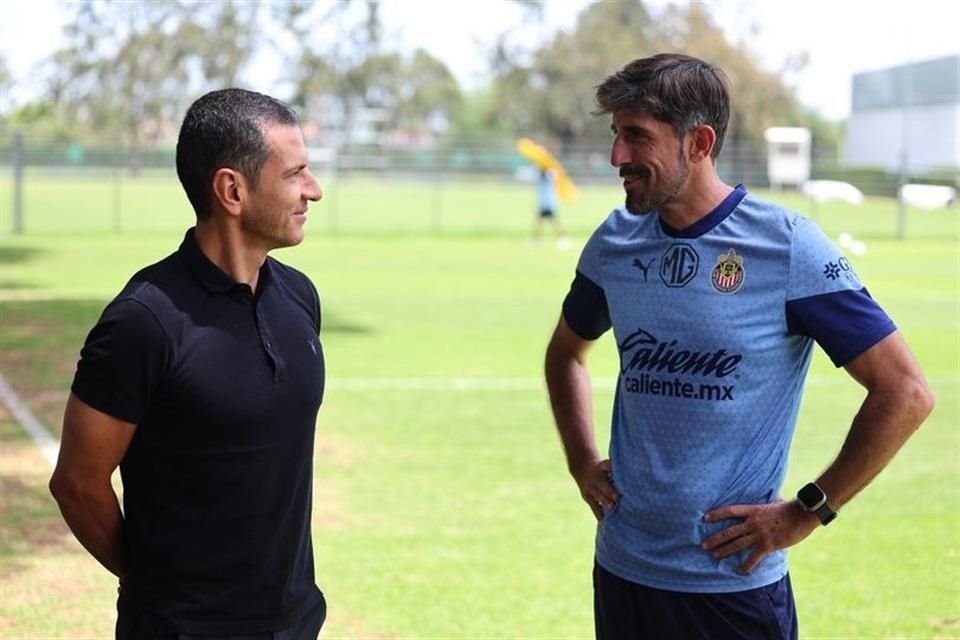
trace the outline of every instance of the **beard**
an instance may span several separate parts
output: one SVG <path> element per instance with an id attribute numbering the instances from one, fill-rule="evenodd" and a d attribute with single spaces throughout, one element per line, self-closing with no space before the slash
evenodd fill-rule
<path id="1" fill-rule="evenodd" d="M 292 226 L 289 215 L 282 215 L 273 209 L 257 208 L 241 218 L 240 222 L 242 231 L 259 245 L 273 249 L 294 246 L 302 241 L 302 230 Z"/>
<path id="2" fill-rule="evenodd" d="M 626 188 L 626 197 L 625 204 L 627 211 L 634 215 L 644 215 L 654 212 L 672 200 L 682 189 L 689 175 L 689 166 L 680 148 L 677 159 L 677 171 L 671 174 L 665 174 L 658 184 L 650 185 L 646 190 L 633 192 Z M 646 169 L 627 166 L 620 169 L 620 177 L 636 175 L 644 179 L 650 179 L 651 173 Z"/>

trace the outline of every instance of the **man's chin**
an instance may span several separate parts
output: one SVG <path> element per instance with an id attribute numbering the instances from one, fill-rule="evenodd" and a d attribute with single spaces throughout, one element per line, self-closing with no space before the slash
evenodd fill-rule
<path id="1" fill-rule="evenodd" d="M 625 208 L 630 214 L 638 216 L 647 215 L 651 213 L 656 208 L 651 206 L 650 207 L 644 206 L 648 203 L 639 203 L 631 201 L 628 197 L 625 202 Z"/>

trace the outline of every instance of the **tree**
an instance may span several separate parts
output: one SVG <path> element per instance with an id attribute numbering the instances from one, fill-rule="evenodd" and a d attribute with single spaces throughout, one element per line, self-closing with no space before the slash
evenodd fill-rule
<path id="1" fill-rule="evenodd" d="M 15 85 L 13 81 L 12 75 L 7 65 L 6 58 L 0 56 L 0 115 L 8 108 L 7 104 L 10 95 Z"/>
<path id="2" fill-rule="evenodd" d="M 0 118 L 0 142 L 5 152 L 11 139 L 7 136 L 14 131 L 28 132 L 32 135 L 52 141 L 61 141 L 70 139 L 64 123 L 57 118 L 54 106 L 47 98 L 35 99 L 25 103 L 10 97 L 17 85 L 4 58 L 0 57 Z"/>
<path id="3" fill-rule="evenodd" d="M 624 43 L 629 43 L 630 56 L 640 56 L 659 50 L 657 34 L 649 14 L 641 0 L 595 2 L 582 12 L 572 33 L 558 33 L 553 39 L 533 54 L 531 64 L 509 64 L 504 60 L 499 61 L 498 74 L 494 81 L 495 97 L 488 119 L 492 124 L 508 122 L 515 126 L 517 134 L 546 136 L 558 140 L 564 154 L 578 139 L 593 138 L 608 127 L 608 123 L 600 123 L 590 114 L 594 107 L 591 89 L 604 77 L 624 64 Z"/>
<path id="4" fill-rule="evenodd" d="M 131 170 L 138 172 L 142 148 L 156 144 L 168 124 L 177 121 L 195 94 L 213 86 L 234 85 L 253 45 L 257 3 L 228 1 L 217 3 L 177 0 L 161 2 L 105 2 L 98 0 L 83 0 L 66 6 L 74 13 L 65 31 L 69 45 L 55 53 L 51 95 L 60 115 L 67 121 L 96 133 L 119 137 L 129 145 Z"/>
<path id="5" fill-rule="evenodd" d="M 781 80 L 782 74 L 765 70 L 758 65 L 749 51 L 744 48 L 731 45 L 722 31 L 715 23 L 704 5 L 692 3 L 685 7 L 670 6 L 660 19 L 667 40 L 675 49 L 710 61 L 724 70 L 731 84 L 732 109 L 730 130 L 734 139 L 757 143 L 763 141 L 763 131 L 770 126 L 799 125 L 802 118 L 802 109 L 796 98 Z"/>
<path id="6" fill-rule="evenodd" d="M 561 32 L 532 55 L 532 63 L 502 65 L 494 83 L 496 97 L 489 117 L 491 121 L 506 121 L 515 126 L 517 134 L 546 136 L 559 141 L 563 150 L 580 141 L 599 139 L 610 122 L 589 115 L 594 108 L 593 87 L 630 60 L 663 51 L 677 51 L 709 60 L 724 69 L 732 87 L 732 110 L 729 134 L 731 141 L 744 144 L 761 142 L 764 129 L 774 124 L 787 125 L 809 122 L 809 115 L 798 103 L 791 90 L 783 84 L 780 74 L 764 70 L 745 46 L 731 44 L 712 18 L 705 3 L 690 3 L 665 7 L 654 19 L 641 0 L 596 1 L 581 13 L 571 34 Z"/>
<path id="7" fill-rule="evenodd" d="M 454 118 L 462 102 L 459 86 L 446 65 L 419 48 L 408 55 L 384 49 L 378 2 L 338 2 L 321 14 L 317 7 L 295 1 L 280 13 L 279 20 L 297 41 L 309 43 L 293 54 L 291 62 L 295 72 L 292 79 L 296 88 L 294 102 L 303 106 L 309 120 L 328 130 L 335 139 L 342 132 L 351 137 L 360 120 L 373 120 L 378 132 L 398 131 L 415 136 L 438 131 Z M 336 38 L 308 38 L 308 34 L 332 28 Z"/>
<path id="8" fill-rule="evenodd" d="M 491 120 L 489 115 L 493 110 L 494 94 L 492 85 L 487 85 L 465 93 L 460 106 L 448 132 L 444 137 L 444 144 L 450 148 L 484 145 L 489 145 L 492 140 L 512 144 L 516 129 L 502 119 Z"/>
<path id="9" fill-rule="evenodd" d="M 413 135 L 432 134 L 439 133 L 447 129 L 458 116 L 463 104 L 463 98 L 459 85 L 446 65 L 422 49 L 417 48 L 411 56 L 403 61 L 397 90 L 394 126 Z"/>
<path id="10" fill-rule="evenodd" d="M 329 131 L 348 131 L 352 129 L 358 111 L 364 109 L 366 88 L 369 84 L 364 77 L 365 73 L 377 73 L 390 63 L 383 56 L 367 64 L 367 59 L 378 56 L 380 40 L 379 5 L 375 2 L 357 3 L 349 0 L 335 1 L 326 7 L 306 0 L 294 0 L 284 5 L 278 5 L 276 14 L 285 30 L 300 47 L 288 53 L 289 66 L 295 70 L 290 78 L 295 88 L 293 102 L 302 106 L 309 120 Z M 331 33 L 329 39 L 315 36 L 325 31 Z"/>

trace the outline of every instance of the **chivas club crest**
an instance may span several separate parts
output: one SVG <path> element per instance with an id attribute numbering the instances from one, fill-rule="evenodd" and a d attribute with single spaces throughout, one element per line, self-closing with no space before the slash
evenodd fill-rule
<path id="1" fill-rule="evenodd" d="M 743 282 L 745 274 L 743 264 L 743 257 L 736 254 L 732 247 L 727 253 L 719 256 L 716 264 L 712 271 L 711 278 L 711 282 L 713 286 L 718 292 L 726 294 L 731 294 L 737 291 L 741 286 Z"/>

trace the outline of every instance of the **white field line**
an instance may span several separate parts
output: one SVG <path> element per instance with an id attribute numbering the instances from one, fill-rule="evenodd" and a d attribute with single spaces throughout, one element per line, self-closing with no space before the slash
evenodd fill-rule
<path id="1" fill-rule="evenodd" d="M 494 378 L 427 377 L 423 378 L 347 378 L 339 379 L 333 378 L 327 381 L 327 388 L 333 390 L 353 390 L 357 391 L 380 390 L 413 391 L 479 391 L 546 390 L 544 379 L 535 378 Z M 611 379 L 595 379 L 592 385 L 596 387 L 612 387 L 616 380 Z"/>
<path id="2" fill-rule="evenodd" d="M 540 390 L 547 391 L 543 378 L 474 378 L 452 377 L 394 378 L 384 378 L 332 378 L 326 381 L 326 389 L 336 391 L 517 391 Z M 808 375 L 806 382 L 806 386 L 824 386 L 844 381 L 844 375 Z M 604 377 L 593 377 L 591 381 L 593 389 L 613 389 L 617 383 L 616 378 Z"/>
<path id="3" fill-rule="evenodd" d="M 540 378 L 497 378 L 425 377 L 421 378 L 350 378 L 332 379 L 327 382 L 327 389 L 338 391 L 457 391 L 546 391 L 545 382 Z M 0 371 L 0 402 L 6 405 L 18 423 L 22 425 L 40 449 L 51 468 L 55 467 L 59 451 L 59 443 L 26 406 Z M 808 375 L 806 386 L 828 386 L 844 380 L 844 376 L 839 375 Z M 594 377 L 591 386 L 596 389 L 612 389 L 616 384 L 616 378 Z M 927 378 L 939 379 L 947 377 L 935 375 Z M 950 375 L 950 380 L 955 382 L 956 378 Z"/>
<path id="4" fill-rule="evenodd" d="M 1 371 L 0 373 L 0 402 L 6 405 L 18 423 L 21 424 L 37 445 L 52 469 L 56 466 L 59 450 L 59 443 L 47 430 L 43 425 L 26 406 L 15 391 L 9 384 Z"/>

